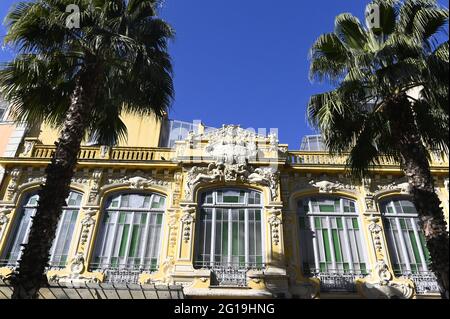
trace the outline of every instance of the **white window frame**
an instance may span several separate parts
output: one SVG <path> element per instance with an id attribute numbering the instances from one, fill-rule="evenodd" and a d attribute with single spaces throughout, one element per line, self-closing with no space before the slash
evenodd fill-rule
<path id="1" fill-rule="evenodd" d="M 106 200 L 106 205 L 102 211 L 101 222 L 98 235 L 95 243 L 93 261 L 90 265 L 91 270 L 106 269 L 124 269 L 135 270 L 136 268 L 141 271 L 154 272 L 159 268 L 160 258 L 163 241 L 163 235 L 166 216 L 167 196 L 159 193 L 152 192 L 146 193 L 125 192 L 112 195 Z M 126 262 L 118 264 L 115 268 L 111 263 L 111 258 L 119 258 L 112 256 L 117 239 L 120 213 L 131 213 L 131 224 L 126 224 L 133 226 L 133 222 L 135 213 L 145 213 L 147 214 L 143 237 L 145 242 L 142 245 L 142 251 L 139 257 L 141 261 L 139 265 L 129 266 L 130 259 L 135 257 L 128 256 L 131 245 L 132 233 L 128 233 L 127 244 L 125 250 L 125 256 Z M 158 241 L 156 248 L 153 255 L 157 256 L 154 270 L 151 262 L 147 265 L 145 264 L 146 254 L 147 250 L 151 244 L 149 235 L 150 219 L 150 214 L 160 214 L 162 216 L 159 233 L 152 234 L 152 237 Z M 97 256 L 104 250 L 107 243 L 104 237 L 106 228 L 104 222 L 106 213 L 116 213 L 116 220 L 113 227 L 114 235 L 110 248 L 107 255 L 101 257 Z M 136 195 L 145 197 L 150 196 L 149 208 L 122 208 L 122 200 L 124 195 Z M 150 208 L 153 202 L 154 196 L 158 196 L 164 198 L 164 206 L 159 208 Z M 109 207 L 112 201 L 119 198 L 118 207 Z M 96 262 L 95 258 L 107 258 L 109 262 Z M 100 243 L 103 246 L 100 248 Z M 154 258 L 150 256 L 149 258 Z"/>
<path id="2" fill-rule="evenodd" d="M 209 263 L 201 260 L 200 256 L 202 249 L 200 246 L 203 242 L 202 234 L 199 233 L 202 227 L 198 225 L 196 245 L 195 264 L 196 267 L 200 267 L 213 268 L 217 266 L 226 266 L 242 268 L 242 265 L 237 265 L 231 261 L 232 253 L 232 211 L 237 210 L 239 215 L 240 210 L 244 210 L 244 224 L 245 230 L 244 237 L 245 241 L 244 248 L 245 257 L 244 268 L 249 269 L 259 269 L 265 267 L 265 254 L 266 250 L 265 245 L 265 231 L 263 197 L 263 193 L 252 189 L 234 188 L 222 188 L 203 192 L 199 198 L 201 201 L 206 194 L 212 194 L 213 198 L 213 203 L 200 203 L 199 215 L 203 213 L 203 209 L 212 209 L 211 232 L 210 238 L 211 246 L 210 259 Z M 215 261 L 215 245 L 216 211 L 218 209 L 228 210 L 228 256 L 228 261 L 224 264 L 218 264 Z M 261 219 L 260 221 L 261 245 L 261 264 L 249 262 L 249 210 L 259 210 Z M 218 203 L 218 192 L 225 192 L 228 191 L 244 192 L 244 203 Z M 249 200 L 249 194 L 254 192 L 260 195 L 260 204 L 248 204 Z"/>
<path id="3" fill-rule="evenodd" d="M 401 263 L 397 265 L 401 268 L 399 269 L 393 269 L 397 274 L 406 275 L 422 273 L 429 273 L 429 263 L 427 262 L 426 253 L 422 245 L 422 240 L 420 237 L 421 230 L 418 225 L 419 217 L 418 213 L 404 213 L 399 211 L 395 205 L 396 202 L 403 201 L 408 201 L 414 206 L 410 198 L 404 197 L 392 197 L 383 201 L 379 204 L 383 219 L 384 227 L 388 241 L 388 246 L 390 257 L 392 262 L 394 261 L 393 254 L 395 254 L 396 258 Z M 404 220 L 405 224 L 408 219 L 411 224 L 415 239 L 420 259 L 416 264 L 421 266 L 424 270 L 413 270 L 412 263 L 409 257 L 407 245 L 408 238 L 405 238 L 405 234 L 404 231 L 410 231 L 410 229 L 403 229 L 401 226 L 401 220 Z M 392 227 L 387 227 L 386 223 L 386 219 L 390 222 L 394 221 L 398 232 L 399 243 L 395 238 Z M 393 213 L 389 213 L 387 209 L 389 207 L 393 209 Z M 414 251 L 410 251 L 410 255 L 415 255 Z M 405 263 L 405 268 L 403 268 L 402 263 Z"/>
<path id="4" fill-rule="evenodd" d="M 308 196 L 297 199 L 297 217 L 304 218 L 305 224 L 305 229 L 303 230 L 299 221 L 299 238 L 303 232 L 309 229 L 312 235 L 312 246 L 314 258 L 314 263 L 312 266 L 309 260 L 309 256 L 305 256 L 304 250 L 306 243 L 300 243 L 301 250 L 300 253 L 300 259 L 303 267 L 304 263 L 308 263 L 312 274 L 324 273 L 341 274 L 351 273 L 352 274 L 364 275 L 369 271 L 368 256 L 366 249 L 366 243 L 364 237 L 362 225 L 363 225 L 358 209 L 357 201 L 353 199 L 341 196 L 328 196 L 319 195 L 315 196 Z M 320 255 L 319 242 L 316 233 L 315 218 L 326 218 L 326 228 L 322 224 L 322 229 L 327 229 L 331 261 L 331 269 L 327 266 L 328 261 L 325 261 L 325 271 L 322 271 L 320 264 L 324 262 L 320 260 Z M 342 265 L 348 263 L 349 268 L 348 271 L 344 269 L 340 270 L 337 266 L 336 255 L 334 244 L 330 217 L 341 218 L 343 229 L 345 244 L 341 245 Z M 357 219 L 358 223 L 359 238 L 354 237 L 356 246 L 358 239 L 362 250 L 357 252 L 360 261 L 356 262 L 352 259 L 355 252 L 352 251 L 347 222 L 349 220 Z M 340 212 L 313 212 L 312 200 L 330 200 L 334 201 L 339 199 Z M 353 203 L 355 208 L 355 212 L 344 212 L 344 199 Z M 300 204 L 301 201 L 308 202 L 309 212 L 304 213 L 303 208 Z M 344 261 L 344 250 L 349 260 Z M 355 262 L 360 269 L 355 270 Z M 323 255 L 325 255 L 325 247 L 323 247 Z M 364 269 L 360 266 L 364 264 Z"/>
<path id="5" fill-rule="evenodd" d="M 23 253 L 23 247 L 20 251 L 16 260 L 11 260 L 5 257 L 9 254 L 13 247 L 15 238 L 18 234 L 17 234 L 20 221 L 26 209 L 33 210 L 29 217 L 33 218 L 35 216 L 38 205 L 27 205 L 32 197 L 37 196 L 37 193 L 29 193 L 24 199 L 20 207 L 19 214 L 16 215 L 13 225 L 12 233 L 6 241 L 7 243 L 1 255 L 2 256 L 1 263 L 11 267 L 16 267 Z M 55 263 L 55 257 L 56 244 L 59 242 L 61 233 L 62 226 L 65 216 L 68 211 L 76 211 L 78 221 L 84 195 L 80 192 L 75 191 L 71 191 L 67 200 L 74 194 L 81 195 L 80 203 L 76 206 L 67 205 L 63 207 L 63 212 L 60 219 L 59 219 L 55 238 L 52 245 L 50 253 L 49 264 L 51 268 L 64 268 L 69 261 L 68 257 L 63 267 L 60 260 L 56 265 Z M 32 219 L 26 226 L 25 235 L 22 244 L 27 243 L 32 223 Z M 74 227 L 70 236 L 68 236 L 70 243 L 67 253 L 68 255 L 70 252 L 70 247 L 74 238 L 76 228 L 76 220 L 75 222 Z"/>

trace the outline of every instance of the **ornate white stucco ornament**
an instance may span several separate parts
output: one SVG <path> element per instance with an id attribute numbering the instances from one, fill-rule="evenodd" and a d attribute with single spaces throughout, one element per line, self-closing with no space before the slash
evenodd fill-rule
<path id="1" fill-rule="evenodd" d="M 320 181 L 310 180 L 309 184 L 316 188 L 318 188 L 320 193 L 332 193 L 338 190 L 354 190 L 355 186 L 351 185 L 347 185 L 339 182 L 331 182 L 326 180 Z"/>
<path id="2" fill-rule="evenodd" d="M 268 210 L 268 214 L 270 217 L 268 218 L 268 222 L 271 227 L 272 239 L 274 246 L 278 246 L 280 242 L 280 226 L 282 225 L 282 221 L 280 217 L 282 213 L 281 209 L 273 208 Z"/>
<path id="3" fill-rule="evenodd" d="M 224 126 L 220 129 L 212 132 L 205 135 L 205 139 L 210 140 L 205 150 L 207 154 L 213 157 L 214 161 L 229 164 L 245 164 L 247 161 L 256 159 L 258 152 L 256 140 L 259 136 L 252 132 L 241 128 L 238 126 L 231 125 L 227 126 Z"/>
<path id="4" fill-rule="evenodd" d="M 361 289 L 363 293 L 367 298 L 374 299 L 411 299 L 414 294 L 414 290 L 412 282 L 409 280 L 394 280 L 392 274 L 389 270 L 387 263 L 383 260 L 379 260 L 376 265 L 373 276 L 373 280 L 368 280 L 361 285 Z"/>
<path id="5" fill-rule="evenodd" d="M 145 188 L 153 185 L 156 186 L 167 186 L 169 183 L 166 181 L 162 180 L 158 180 L 151 178 L 140 176 L 129 177 L 125 176 L 126 177 L 113 179 L 113 178 L 108 179 L 108 185 L 103 186 L 102 188 L 104 188 L 109 185 L 116 184 L 125 184 L 130 186 L 130 188 L 135 189 L 141 190 L 145 189 Z"/>
<path id="6" fill-rule="evenodd" d="M 84 257 L 82 253 L 77 253 L 73 259 L 72 259 L 70 268 L 73 275 L 77 275 L 81 274 L 84 270 L 85 269 L 84 262 Z"/>
<path id="7" fill-rule="evenodd" d="M 380 191 L 392 191 L 394 190 L 399 191 L 403 194 L 407 195 L 411 194 L 411 187 L 409 183 L 407 182 L 400 183 L 396 182 L 391 183 L 386 185 L 378 185 L 379 192 Z"/>
<path id="8" fill-rule="evenodd" d="M 279 173 L 275 168 L 269 167 L 264 167 L 254 168 L 245 164 L 228 164 L 221 162 L 217 163 L 210 163 L 207 168 L 195 166 L 190 169 L 187 174 L 185 193 L 186 199 L 192 199 L 193 192 L 196 186 L 203 184 L 218 182 L 237 182 L 254 184 L 269 187 L 271 192 L 272 200 L 275 200 L 278 196 L 278 181 Z"/>
<path id="9" fill-rule="evenodd" d="M 19 180 L 21 176 L 22 172 L 21 169 L 13 169 L 10 173 L 11 179 L 7 188 L 6 196 L 6 200 L 9 201 L 13 199 L 14 195 L 16 192 L 19 185 Z"/>

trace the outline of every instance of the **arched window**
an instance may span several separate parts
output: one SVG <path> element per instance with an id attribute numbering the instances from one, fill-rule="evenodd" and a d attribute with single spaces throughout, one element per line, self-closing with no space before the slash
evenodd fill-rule
<path id="1" fill-rule="evenodd" d="M 417 210 L 412 202 L 404 198 L 393 198 L 381 203 L 381 210 L 383 217 L 390 255 L 394 270 L 397 275 L 402 275 L 414 273 L 427 272 L 429 271 L 430 256 L 425 242 L 425 238 L 420 226 Z"/>
<path id="2" fill-rule="evenodd" d="M 222 189 L 214 191 L 203 193 L 201 197 L 201 201 L 200 216 L 198 224 L 197 233 L 196 258 L 195 263 L 197 267 L 213 268 L 217 266 L 231 266 L 239 268 L 257 268 L 262 267 L 263 261 L 263 244 L 264 240 L 262 232 L 262 200 L 260 192 L 235 189 Z"/>
<path id="3" fill-rule="evenodd" d="M 130 194 L 113 195 L 107 202 L 104 211 L 100 231 L 97 238 L 93 262 L 90 267 L 96 270 L 105 270 L 107 280 L 118 282 L 137 282 L 138 276 L 142 271 L 153 271 L 157 270 L 160 246 L 163 216 L 165 209 L 165 197 L 157 194 Z"/>
<path id="4" fill-rule="evenodd" d="M 300 250 L 304 273 L 309 274 L 343 274 L 347 273 L 356 274 L 367 274 L 367 260 L 364 241 L 361 230 L 356 203 L 350 199 L 335 197 L 312 197 L 299 200 L 298 205 L 298 210 L 300 233 Z"/>
<path id="5" fill-rule="evenodd" d="M 63 208 L 63 212 L 59 222 L 54 242 L 50 252 L 50 267 L 61 268 L 67 264 L 69 250 L 81 204 L 83 194 L 72 191 L 66 201 L 67 205 Z M 35 214 L 37 209 L 39 197 L 36 193 L 28 196 L 25 200 L 19 215 L 15 222 L 5 250 L 2 257 L 1 265 L 15 266 L 20 258 L 22 251 L 22 245 L 27 243 L 28 237 L 32 222 L 32 218 Z"/>

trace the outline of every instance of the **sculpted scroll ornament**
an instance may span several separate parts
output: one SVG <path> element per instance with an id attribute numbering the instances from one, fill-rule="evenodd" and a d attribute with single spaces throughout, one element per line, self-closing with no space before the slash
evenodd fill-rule
<path id="1" fill-rule="evenodd" d="M 11 179 L 7 188 L 6 196 L 6 200 L 9 201 L 13 199 L 14 195 L 16 192 L 19 185 L 19 181 L 21 174 L 22 173 L 20 169 L 13 169 L 10 174 L 11 178 Z"/>
<path id="2" fill-rule="evenodd" d="M 85 215 L 81 221 L 82 227 L 81 237 L 80 244 L 80 251 L 84 253 L 85 246 L 88 240 L 94 225 L 95 225 L 96 221 L 94 217 L 98 212 L 98 210 L 94 209 L 86 209 L 84 212 Z"/>
<path id="3" fill-rule="evenodd" d="M 318 188 L 320 193 L 332 193 L 339 190 L 355 190 L 355 186 L 351 185 L 347 185 L 339 182 L 331 182 L 326 180 L 320 181 L 310 180 L 309 184 L 316 188 Z"/>
<path id="4" fill-rule="evenodd" d="M 411 299 L 414 294 L 414 290 L 412 282 L 408 280 L 394 281 L 391 273 L 388 266 L 384 260 L 379 260 L 376 265 L 374 275 L 374 281 L 368 281 L 363 283 L 361 287 L 362 291 L 364 295 L 371 299 L 392 299 L 396 298 L 405 299 Z"/>
<path id="5" fill-rule="evenodd" d="M 413 283 L 409 280 L 399 279 L 394 279 L 392 274 L 384 258 L 384 254 L 382 240 L 382 234 L 383 230 L 380 224 L 380 218 L 372 215 L 367 219 L 370 223 L 367 229 L 369 229 L 375 250 L 376 264 L 375 268 L 370 278 L 366 278 L 358 281 L 358 285 L 363 295 L 371 299 L 390 299 L 394 298 L 409 299 L 413 297 L 414 293 Z"/>
<path id="6" fill-rule="evenodd" d="M 280 226 L 282 225 L 282 221 L 280 217 L 280 216 L 282 212 L 280 209 L 270 209 L 268 212 L 269 215 L 268 222 L 271 227 L 272 239 L 273 245 L 278 246 L 280 242 Z"/>
<path id="7" fill-rule="evenodd" d="M 91 188 L 89 194 L 89 203 L 95 203 L 95 202 L 97 198 L 100 186 L 100 182 L 102 178 L 103 174 L 103 171 L 101 170 L 95 170 L 93 174 L 92 175 L 92 183 Z"/>
<path id="8" fill-rule="evenodd" d="M 147 187 L 154 185 L 155 186 L 167 186 L 169 183 L 166 181 L 149 178 L 140 176 L 130 177 L 126 177 L 126 176 L 122 178 L 112 179 L 108 179 L 108 184 L 125 184 L 129 185 L 131 189 L 143 190 Z"/>
<path id="9" fill-rule="evenodd" d="M 221 162 L 217 163 L 211 163 L 207 168 L 194 166 L 188 171 L 187 176 L 185 192 L 185 198 L 192 200 L 193 192 L 197 185 L 217 182 L 239 182 L 260 185 L 269 187 L 271 192 L 272 200 L 273 202 L 278 196 L 278 181 L 279 173 L 274 168 L 266 167 L 254 168 L 245 164 L 227 164 Z"/>
<path id="10" fill-rule="evenodd" d="M 390 191 L 394 190 L 399 191 L 403 194 L 408 195 L 411 193 L 411 187 L 409 183 L 407 182 L 402 183 L 394 182 L 389 184 L 383 185 L 378 185 L 378 188 L 379 192 L 386 191 Z"/>
<path id="11" fill-rule="evenodd" d="M 85 273 L 86 267 L 85 266 L 85 259 L 83 253 L 78 253 L 71 259 L 69 268 L 70 270 L 70 274 L 62 274 L 56 273 L 49 276 L 49 281 L 59 283 L 70 283 L 70 285 L 75 285 L 83 283 L 83 284 L 88 283 L 100 283 L 100 280 L 94 274 Z M 86 274 L 82 275 L 84 273 Z"/>
<path id="12" fill-rule="evenodd" d="M 380 225 L 378 224 L 379 220 L 379 218 L 372 215 L 368 220 L 371 222 L 368 227 L 373 237 L 373 241 L 374 245 L 376 251 L 379 256 L 382 256 L 382 241 L 381 237 L 382 229 Z"/>
<path id="13" fill-rule="evenodd" d="M 249 160 L 256 159 L 258 152 L 256 141 L 258 137 L 264 138 L 248 130 L 244 130 L 238 126 L 231 125 L 227 126 L 224 126 L 220 129 L 207 133 L 204 138 L 209 140 L 209 143 L 205 150 L 209 155 L 213 157 L 214 161 L 230 164 L 244 164 Z"/>
<path id="14" fill-rule="evenodd" d="M 191 240 L 192 226 L 195 219 L 196 207 L 192 205 L 187 205 L 183 207 L 182 206 L 183 214 L 180 220 L 181 220 L 183 232 L 183 239 L 185 243 L 187 243 Z"/>
<path id="15" fill-rule="evenodd" d="M 4 226 L 5 228 L 6 226 L 10 220 L 10 217 L 7 215 L 10 215 L 12 213 L 12 209 L 7 207 L 0 207 L 0 240 Z"/>

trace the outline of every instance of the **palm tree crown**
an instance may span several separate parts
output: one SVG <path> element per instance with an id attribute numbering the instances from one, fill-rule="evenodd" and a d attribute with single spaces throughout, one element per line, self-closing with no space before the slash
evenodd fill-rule
<path id="1" fill-rule="evenodd" d="M 327 146 L 332 153 L 350 152 L 348 163 L 357 176 L 365 175 L 371 165 L 376 164 L 380 154 L 387 155 L 400 162 L 399 133 L 406 130 L 399 127 L 398 122 L 411 118 L 412 128 L 419 136 L 426 149 L 448 151 L 449 133 L 448 75 L 449 71 L 449 42 L 439 43 L 439 33 L 444 30 L 448 20 L 448 10 L 438 6 L 435 0 L 376 0 L 369 5 L 368 9 L 378 6 L 379 12 L 379 26 L 371 28 L 363 26 L 357 18 L 347 13 L 339 15 L 336 19 L 334 32 L 320 36 L 311 49 L 311 61 L 310 77 L 314 80 L 331 82 L 336 88 L 329 92 L 313 96 L 308 107 L 308 115 L 310 122 L 322 132 Z M 407 109 L 398 108 L 398 100 L 407 99 Z"/>
<path id="2" fill-rule="evenodd" d="M 174 32 L 168 24 L 157 17 L 158 0 L 41 0 L 34 2 L 21 2 L 10 11 L 5 21 L 9 29 L 4 42 L 17 48 L 18 54 L 12 62 L 8 62 L 0 71 L 0 85 L 6 98 L 11 102 L 14 114 L 18 120 L 30 123 L 45 121 L 58 127 L 64 123 L 66 114 L 70 106 L 71 96 L 75 89 L 80 72 L 85 65 L 94 64 L 101 66 L 94 80 L 99 82 L 94 107 L 91 111 L 87 132 L 101 144 L 108 145 L 117 143 L 118 139 L 126 137 L 126 128 L 120 117 L 121 112 L 136 113 L 142 115 L 154 114 L 161 117 L 169 106 L 173 97 L 172 68 L 170 58 L 167 52 L 167 40 L 173 37 Z M 80 13 L 79 28 L 67 26 L 71 12 L 65 12 L 70 4 L 78 5 Z"/>

